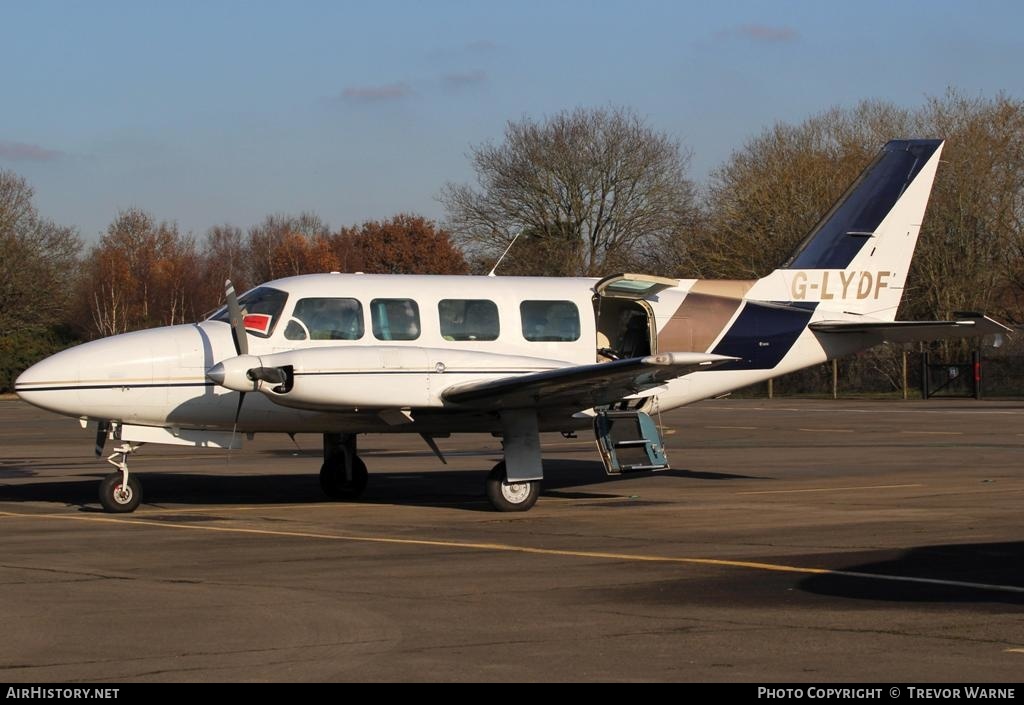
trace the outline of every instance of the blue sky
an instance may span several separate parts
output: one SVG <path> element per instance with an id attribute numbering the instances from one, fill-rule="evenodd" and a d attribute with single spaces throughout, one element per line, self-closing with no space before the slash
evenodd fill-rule
<path id="1" fill-rule="evenodd" d="M 213 224 L 227 222 L 246 228 L 270 213 L 316 212 L 334 228 L 408 211 L 443 220 L 437 194 L 446 182 L 473 179 L 466 155 L 469 145 L 501 138 L 506 121 L 547 115 L 578 106 L 626 105 L 694 151 L 691 176 L 700 181 L 746 139 L 777 121 L 797 121 L 832 106 L 874 97 L 913 107 L 952 86 L 969 95 L 1024 97 L 1024 3 L 1014 1 L 800 2 L 517 1 L 237 2 L 216 0 L 51 2 L 3 0 L 0 15 L 0 167 L 23 175 L 36 188 L 36 203 L 46 216 L 77 229 L 92 242 L 121 209 L 136 205 L 201 236 Z"/>

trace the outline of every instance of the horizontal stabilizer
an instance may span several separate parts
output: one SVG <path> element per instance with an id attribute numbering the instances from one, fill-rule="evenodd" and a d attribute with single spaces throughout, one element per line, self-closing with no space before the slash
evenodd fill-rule
<path id="1" fill-rule="evenodd" d="M 714 354 L 670 352 L 603 363 L 566 367 L 529 374 L 455 385 L 441 393 L 445 402 L 478 408 L 497 409 L 564 407 L 583 409 L 610 404 L 623 398 L 664 384 L 668 381 L 698 370 L 708 370 L 737 358 Z"/>
<path id="2" fill-rule="evenodd" d="M 875 336 L 880 341 L 903 343 L 962 337 L 976 337 L 993 334 L 1006 334 L 1010 329 L 990 318 L 979 314 L 972 314 L 953 321 L 822 321 L 809 324 L 809 328 L 817 334 L 863 334 Z"/>

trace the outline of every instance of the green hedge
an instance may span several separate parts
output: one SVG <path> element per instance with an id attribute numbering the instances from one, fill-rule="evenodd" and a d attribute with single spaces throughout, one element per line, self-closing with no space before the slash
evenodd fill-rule
<path id="1" fill-rule="evenodd" d="M 79 342 L 65 329 L 49 329 L 45 330 L 25 330 L 0 336 L 0 394 L 13 391 L 15 379 L 26 369 L 40 360 Z"/>

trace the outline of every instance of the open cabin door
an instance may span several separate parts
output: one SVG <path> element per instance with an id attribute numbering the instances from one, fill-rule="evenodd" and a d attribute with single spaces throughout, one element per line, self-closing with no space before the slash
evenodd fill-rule
<path id="1" fill-rule="evenodd" d="M 678 280 L 643 274 L 621 273 L 602 278 L 594 287 L 594 300 L 597 336 L 596 344 L 598 361 L 639 357 L 656 353 L 657 330 L 653 311 L 646 299 L 665 289 L 677 286 Z"/>
<path id="2" fill-rule="evenodd" d="M 597 361 L 604 361 L 646 356 L 657 352 L 657 328 L 653 310 L 647 300 L 664 290 L 678 285 L 678 280 L 643 274 L 620 273 L 604 278 L 595 285 L 594 301 L 597 336 Z M 611 475 L 638 471 L 667 469 L 669 465 L 658 428 L 643 409 L 651 401 L 651 397 L 632 403 L 625 402 L 597 410 L 594 425 L 595 435 L 606 472 Z"/>

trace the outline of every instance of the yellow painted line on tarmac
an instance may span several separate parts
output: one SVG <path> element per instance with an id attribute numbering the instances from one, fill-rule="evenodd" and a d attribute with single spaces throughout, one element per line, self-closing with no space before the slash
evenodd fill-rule
<path id="1" fill-rule="evenodd" d="M 704 428 L 713 429 L 725 429 L 748 430 L 757 430 L 758 427 L 750 426 L 739 426 L 709 425 Z"/>
<path id="2" fill-rule="evenodd" d="M 1024 654 L 1024 648 L 1011 648 L 1005 650 L 1005 653 L 1019 653 Z"/>
<path id="3" fill-rule="evenodd" d="M 408 502 L 399 504 L 387 502 L 324 502 L 304 504 L 300 503 L 227 506 L 180 507 L 163 509 L 151 505 L 135 512 L 133 516 L 180 514 L 184 515 L 209 513 L 246 512 L 260 510 L 271 512 L 282 510 L 301 510 L 332 509 L 346 512 L 359 509 L 416 508 L 416 507 L 435 508 L 442 506 L 456 507 L 470 505 L 488 505 L 487 499 L 476 499 L 453 500 L 446 502 Z M 630 499 L 628 494 L 590 497 L 543 497 L 544 503 L 589 502 Z M 5 516 L 0 512 L 0 519 Z"/>
<path id="4" fill-rule="evenodd" d="M 797 428 L 801 431 L 812 432 L 822 432 L 845 433 L 852 433 L 856 432 L 852 429 L 821 428 Z"/>
<path id="5" fill-rule="evenodd" d="M 245 505 L 239 506 L 209 506 L 185 508 L 162 508 L 151 505 L 147 508 L 138 510 L 135 514 L 141 516 L 152 514 L 156 515 L 175 514 L 210 513 L 229 512 L 242 512 L 258 510 L 274 511 L 280 509 L 298 509 L 343 508 L 348 509 L 360 507 L 383 506 L 370 504 L 335 502 L 322 502 L 318 503 L 300 504 L 302 503 Z"/>
<path id="6" fill-rule="evenodd" d="M 904 430 L 899 433 L 910 435 L 963 435 L 963 432 L 945 431 L 912 431 Z"/>
<path id="7" fill-rule="evenodd" d="M 905 488 L 922 487 L 926 485 L 918 483 L 919 484 L 907 484 L 887 485 L 844 487 L 803 489 L 781 490 L 758 491 L 738 492 L 737 495 L 761 495 L 774 494 L 797 493 L 807 493 L 860 490 Z"/>
<path id="8" fill-rule="evenodd" d="M 0 512 L 0 516 L 11 516 L 29 519 L 52 519 L 205 532 L 284 538 L 295 538 L 358 543 L 368 543 L 498 552 L 617 561 L 656 563 L 674 565 L 694 565 L 735 568 L 782 573 L 846 577 L 894 582 L 948 586 L 1020 594 L 1024 594 L 1024 587 L 927 578 L 869 573 L 748 561 L 691 557 L 678 557 L 624 553 L 551 549 L 496 543 L 485 543 L 320 533 L 171 523 L 109 517 L 90 517 L 58 514 L 36 515 Z"/>

